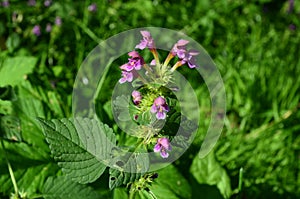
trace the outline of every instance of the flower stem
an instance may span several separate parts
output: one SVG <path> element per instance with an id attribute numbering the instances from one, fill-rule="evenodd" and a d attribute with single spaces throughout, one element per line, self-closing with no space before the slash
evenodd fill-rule
<path id="1" fill-rule="evenodd" d="M 176 64 L 171 68 L 171 72 L 173 72 L 179 67 L 183 64 L 181 63 L 183 62 L 180 61 L 176 62 Z"/>
<path id="2" fill-rule="evenodd" d="M 160 65 L 160 63 L 159 59 L 158 54 L 155 48 L 153 48 L 149 50 L 152 52 L 152 53 L 156 62 L 156 65 Z"/>
<path id="3" fill-rule="evenodd" d="M 173 56 L 170 52 L 164 62 L 163 67 L 166 67 L 170 61 L 174 56 Z"/>
<path id="4" fill-rule="evenodd" d="M 19 195 L 18 188 L 15 178 L 11 165 L 8 159 L 4 144 L 2 138 L 1 140 L 1 145 L 3 149 L 6 162 L 8 166 L 9 173 L 12 181 L 15 193 L 18 196 Z"/>

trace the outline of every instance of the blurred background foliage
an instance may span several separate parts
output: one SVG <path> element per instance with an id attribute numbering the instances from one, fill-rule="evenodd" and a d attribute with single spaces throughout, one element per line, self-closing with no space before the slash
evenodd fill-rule
<path id="1" fill-rule="evenodd" d="M 300 77 L 300 2 L 289 0 L 194 0 L 190 1 L 152 0 L 128 0 L 74 1 L 69 0 L 59 1 L 34 1 L 4 0 L 0 6 L 0 58 L 1 64 L 6 57 L 33 56 L 37 58 L 37 63 L 28 78 L 32 85 L 40 85 L 36 90 L 42 89 L 52 93 L 47 97 L 60 96 L 55 98 L 61 108 L 48 107 L 44 109 L 53 113 L 44 114 L 48 117 L 69 117 L 71 113 L 71 94 L 76 73 L 85 57 L 98 43 L 118 33 L 132 28 L 152 26 L 167 28 L 181 31 L 197 41 L 205 48 L 215 62 L 223 78 L 226 90 L 227 112 L 223 132 L 214 150 L 216 159 L 229 175 L 233 193 L 238 193 L 240 169 L 243 167 L 242 190 L 239 194 L 232 194 L 231 198 L 300 198 L 300 192 Z M 197 150 L 209 124 L 209 118 L 204 116 L 210 114 L 210 104 L 208 91 L 204 83 L 200 81 L 196 93 L 204 98 L 199 102 L 201 107 L 201 130 L 193 145 L 183 157 L 176 162 L 178 169 L 192 182 L 184 165 L 192 165 L 193 155 L 197 155 Z M 204 187 L 203 192 L 209 192 L 210 188 Z"/>

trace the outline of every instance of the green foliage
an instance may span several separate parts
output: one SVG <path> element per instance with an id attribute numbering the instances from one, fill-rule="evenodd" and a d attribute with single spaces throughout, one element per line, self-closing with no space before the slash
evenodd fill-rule
<path id="1" fill-rule="evenodd" d="M 224 198 L 229 198 L 231 195 L 231 191 L 230 180 L 226 172 L 226 171 L 216 160 L 213 152 L 210 152 L 210 154 L 206 156 L 206 157 L 202 159 L 197 156 L 195 158 L 191 166 L 190 171 L 199 184 L 201 184 L 216 185 L 220 191 Z"/>
<path id="2" fill-rule="evenodd" d="M 248 1 L 207 0 L 177 1 L 160 0 L 98 1 L 96 12 L 89 12 L 87 8 L 92 1 L 53 1 L 50 7 L 43 6 L 44 1 L 37 1 L 36 6 L 28 6 L 26 1 L 10 1 L 10 7 L 0 6 L 0 198 L 7 198 L 13 194 L 17 198 L 169 198 L 300 198 L 300 166 L 299 162 L 300 148 L 299 127 L 300 77 L 300 39 L 299 24 L 300 2 L 295 0 L 293 10 L 289 11 L 289 1 L 254 0 Z M 109 70 L 100 94 L 101 100 L 97 101 L 97 114 L 107 125 L 103 124 L 95 119 L 80 118 L 62 119 L 71 117 L 73 85 L 78 69 L 86 56 L 99 42 L 125 30 L 148 26 L 155 26 L 179 30 L 199 42 L 212 57 L 221 73 L 225 84 L 227 109 L 223 133 L 213 151 L 207 157 L 200 159 L 197 155 L 210 121 L 211 104 L 207 88 L 202 78 L 183 68 L 179 70 L 188 78 L 194 79 L 191 83 L 196 93 L 200 98 L 200 128 L 193 143 L 183 156 L 170 166 L 157 171 L 158 178 L 151 179 L 150 174 L 128 173 L 107 168 L 102 162 L 112 147 L 104 147 L 107 137 L 114 144 L 135 146 L 139 139 L 132 139 L 118 128 L 113 121 L 112 108 L 124 109 L 119 119 L 126 122 L 131 120 L 126 113 L 128 106 L 127 99 L 119 98 L 111 104 L 109 92 L 112 86 L 120 77 L 118 66 L 124 63 L 117 61 L 116 68 Z M 169 113 L 172 118 L 164 130 L 173 131 L 177 129 L 179 115 Z M 37 36 L 32 33 L 32 29 L 36 24 L 41 26 L 41 35 Z M 185 145 L 186 137 L 176 137 L 176 142 Z M 55 17 L 61 17 L 62 25 L 55 25 Z M 45 30 L 48 23 L 52 25 L 51 33 Z M 125 147 L 120 149 L 120 153 L 133 150 Z M 243 178 L 239 176 L 243 167 Z M 193 107 L 196 103 L 185 106 Z"/>
<path id="3" fill-rule="evenodd" d="M 43 190 L 43 197 L 46 199 L 82 199 L 80 198 L 94 199 L 101 198 L 99 194 L 90 187 L 77 183 L 66 177 L 61 176 L 59 177 L 49 177 L 45 183 Z"/>
<path id="4" fill-rule="evenodd" d="M 0 63 L 0 87 L 8 85 L 14 86 L 18 84 L 22 79 L 24 79 L 27 74 L 31 73 L 37 61 L 37 58 L 33 57 L 14 57 L 12 58 L 8 58 L 4 60 L 4 61 Z"/>
<path id="5" fill-rule="evenodd" d="M 42 119 L 38 119 L 43 128 L 45 136 L 50 148 L 51 152 L 58 164 L 68 176 L 73 180 L 80 183 L 88 183 L 93 182 L 98 178 L 99 178 L 104 171 L 106 167 L 101 161 L 107 159 L 107 155 L 111 153 L 113 144 L 115 144 L 115 139 L 111 129 L 106 125 L 104 125 L 95 119 L 90 120 L 86 118 L 77 118 L 73 119 L 67 119 L 57 120 L 55 119 L 48 121 Z"/>

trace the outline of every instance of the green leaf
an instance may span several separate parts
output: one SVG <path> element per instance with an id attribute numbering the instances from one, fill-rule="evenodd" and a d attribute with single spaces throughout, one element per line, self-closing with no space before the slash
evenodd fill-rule
<path id="1" fill-rule="evenodd" d="M 21 131 L 20 120 L 16 117 L 8 115 L 6 115 L 1 117 L 0 118 L 0 135 L 4 138 L 13 141 L 22 141 L 21 135 Z"/>
<path id="2" fill-rule="evenodd" d="M 59 168 L 54 163 L 50 163 L 50 157 L 45 158 L 42 152 L 36 148 L 34 148 L 30 145 L 20 142 L 10 142 L 4 141 L 5 149 L 8 160 L 9 159 L 19 190 L 26 192 L 29 197 L 34 195 L 40 191 L 44 184 L 46 178 L 50 175 L 55 175 Z M 4 193 L 8 195 L 14 191 L 12 182 L 9 174 L 8 173 L 7 163 L 5 158 L 5 152 L 0 147 L 0 169 L 1 173 L 0 178 L 0 193 Z"/>
<path id="3" fill-rule="evenodd" d="M 185 179 L 173 165 L 170 165 L 165 168 L 158 171 L 157 170 L 158 176 L 159 177 L 153 180 L 153 181 L 147 189 L 146 190 L 144 186 L 141 190 L 134 193 L 134 198 L 137 199 L 154 199 L 152 198 L 163 199 L 167 198 L 170 199 L 178 199 L 191 198 L 191 188 L 188 181 Z M 121 197 L 126 198 L 128 191 L 125 190 L 127 189 L 119 189 L 118 191 L 114 191 L 114 199 L 123 198 Z"/>
<path id="4" fill-rule="evenodd" d="M 0 87 L 4 86 L 9 85 L 13 86 L 18 84 L 20 81 L 24 80 L 25 75 L 31 73 L 37 61 L 37 58 L 33 57 L 20 56 L 20 57 L 9 58 L 5 59 L 3 63 L 0 63 Z"/>
<path id="5" fill-rule="evenodd" d="M 216 185 L 220 191 L 220 192 L 225 198 L 229 198 L 231 195 L 230 179 L 227 174 L 225 170 L 216 160 L 213 152 L 210 152 L 205 158 L 201 159 L 197 156 L 194 159 L 192 165 L 190 169 L 190 173 L 194 176 L 198 183 L 201 184 Z"/>
<path id="6" fill-rule="evenodd" d="M 100 195 L 94 190 L 90 187 L 75 182 L 65 176 L 60 176 L 58 177 L 49 177 L 46 182 L 44 186 L 43 193 L 43 197 L 46 199 L 83 199 L 81 198 L 88 199 L 95 199 L 100 198 Z"/>
<path id="7" fill-rule="evenodd" d="M 109 172 L 110 174 L 109 183 L 109 187 L 111 190 L 119 186 L 123 185 L 127 185 L 128 183 L 132 183 L 137 180 L 141 178 L 149 168 L 149 158 L 147 152 L 147 151 L 142 145 L 142 148 L 138 147 L 134 148 L 132 153 L 125 150 L 123 152 L 123 150 L 119 148 L 119 151 L 114 150 L 114 152 L 113 156 L 115 156 L 115 168 L 110 168 Z M 114 169 L 117 168 L 119 169 Z"/>
<path id="8" fill-rule="evenodd" d="M 14 32 L 10 34 L 6 41 L 6 45 L 9 51 L 12 52 L 20 45 L 21 41 L 20 36 L 16 33 Z"/>
<path id="9" fill-rule="evenodd" d="M 167 195 L 169 199 L 174 199 L 191 198 L 191 188 L 188 182 L 173 165 L 169 165 L 163 169 L 158 171 L 158 178 L 154 180 L 150 189 L 157 198 L 166 198 Z"/>
<path id="10" fill-rule="evenodd" d="M 38 117 L 46 117 L 46 111 L 47 111 L 46 106 L 47 102 L 43 102 L 41 98 L 42 93 L 35 92 L 35 87 L 32 86 L 29 81 L 24 81 L 16 87 L 16 90 L 18 95 L 18 99 L 12 102 L 12 107 L 13 109 L 11 115 L 15 116 L 20 119 L 22 129 L 22 137 L 25 142 L 32 145 L 35 149 L 42 153 L 44 153 L 44 157 L 49 157 L 49 148 L 46 143 L 44 135 L 43 135 L 41 127 L 36 119 Z M 50 111 L 47 112 L 49 114 Z"/>
<path id="11" fill-rule="evenodd" d="M 122 172 L 118 170 L 110 168 L 109 172 L 110 174 L 109 182 L 109 186 L 110 190 L 111 190 L 122 185 L 125 185 L 129 183 L 139 179 L 143 175 L 140 173 L 134 173 Z"/>
<path id="12" fill-rule="evenodd" d="M 124 199 L 129 197 L 128 192 L 127 194 L 127 189 L 123 188 L 115 188 L 113 191 L 113 199 Z"/>
<path id="13" fill-rule="evenodd" d="M 106 167 L 101 161 L 109 159 L 112 149 L 116 142 L 112 129 L 95 119 L 82 118 L 68 119 L 65 118 L 61 120 L 54 119 L 50 121 L 38 119 L 43 128 L 43 132 L 49 145 L 51 152 L 58 164 L 69 177 L 80 183 L 86 183 L 93 182 L 101 176 Z"/>

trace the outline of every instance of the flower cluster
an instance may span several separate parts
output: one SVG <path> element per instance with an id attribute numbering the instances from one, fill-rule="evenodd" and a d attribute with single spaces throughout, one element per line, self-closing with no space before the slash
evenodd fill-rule
<path id="1" fill-rule="evenodd" d="M 122 69 L 122 77 L 119 81 L 121 84 L 127 82 L 131 82 L 133 81 L 133 77 L 138 75 L 137 74 L 136 71 L 139 70 L 140 70 L 144 63 L 144 59 L 140 56 L 138 52 L 134 51 L 130 52 L 127 54 L 131 57 L 128 59 L 128 63 L 124 64 L 125 65 L 120 66 L 120 69 Z"/>
<path id="2" fill-rule="evenodd" d="M 145 87 L 134 90 L 131 94 L 133 105 L 137 110 L 133 115 L 134 120 L 139 123 L 142 119 L 142 124 L 149 124 L 143 120 L 144 115 L 150 114 L 152 119 L 144 119 L 150 123 L 150 126 L 153 121 L 166 120 L 170 111 L 170 106 L 168 102 L 172 101 L 168 93 L 165 91 L 164 86 L 168 85 L 172 80 L 174 71 L 181 66 L 186 65 L 190 68 L 196 68 L 197 66 L 195 57 L 200 53 L 195 50 L 188 50 L 187 47 L 189 41 L 182 39 L 178 40 L 172 48 L 164 62 L 160 62 L 158 53 L 156 49 L 154 40 L 149 31 L 140 31 L 142 38 L 135 48 L 139 50 L 149 49 L 154 58 L 149 65 L 145 63 L 144 59 L 137 50 L 132 51 L 128 53 L 128 62 L 120 66 L 122 76 L 119 80 L 120 85 L 127 82 L 141 81 Z M 153 142 L 157 142 L 156 143 L 153 149 L 154 152 L 159 152 L 162 158 L 169 158 L 169 153 L 172 149 L 169 139 L 160 134 L 154 130 L 153 132 L 144 137 L 145 143 Z M 174 57 L 176 58 L 173 66 L 168 65 Z"/>
<path id="3" fill-rule="evenodd" d="M 173 72 L 179 67 L 186 64 L 189 68 L 193 68 L 197 67 L 195 56 L 196 56 L 200 53 L 195 50 L 187 50 L 186 46 L 190 42 L 186 40 L 181 39 L 175 44 L 169 53 L 162 66 L 160 63 L 158 53 L 156 49 L 154 40 L 151 35 L 149 31 L 140 31 L 142 38 L 139 44 L 134 47 L 137 49 L 143 50 L 148 48 L 152 54 L 153 54 L 154 58 L 149 65 L 145 64 L 143 57 L 141 57 L 137 51 L 133 51 L 128 53 L 129 57 L 129 62 L 121 66 L 122 72 L 122 77 L 119 83 L 132 82 L 136 76 L 143 81 L 142 77 L 133 71 L 134 70 L 136 71 L 141 69 L 143 66 L 146 71 L 146 76 L 151 78 L 151 81 L 156 82 L 164 82 L 165 84 L 169 83 L 164 81 L 165 76 L 169 73 L 166 72 Z M 168 66 L 172 58 L 178 57 L 177 62 L 168 71 Z M 155 71 L 149 66 L 156 67 Z"/>

